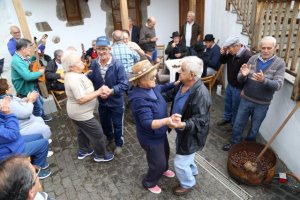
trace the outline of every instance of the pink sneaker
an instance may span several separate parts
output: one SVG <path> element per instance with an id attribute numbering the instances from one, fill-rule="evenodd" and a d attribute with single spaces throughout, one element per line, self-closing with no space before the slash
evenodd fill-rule
<path id="1" fill-rule="evenodd" d="M 149 191 L 155 194 L 157 194 L 161 193 L 161 188 L 157 185 L 155 185 L 155 186 L 151 188 L 147 188 Z"/>
<path id="2" fill-rule="evenodd" d="M 175 173 L 173 171 L 169 170 L 168 170 L 164 172 L 163 175 L 169 178 L 171 178 L 175 177 Z"/>

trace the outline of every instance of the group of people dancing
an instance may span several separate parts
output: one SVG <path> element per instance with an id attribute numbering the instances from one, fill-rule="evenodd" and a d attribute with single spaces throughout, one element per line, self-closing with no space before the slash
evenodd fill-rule
<path id="1" fill-rule="evenodd" d="M 95 162 L 108 162 L 121 154 L 125 141 L 123 134 L 123 124 L 125 108 L 125 95 L 127 95 L 129 106 L 135 120 L 137 138 L 146 155 L 148 170 L 142 181 L 142 185 L 151 192 L 157 194 L 162 192 L 158 182 L 162 176 L 170 178 L 177 176 L 179 184 L 172 189 L 175 195 L 186 195 L 196 184 L 196 178 L 198 171 L 195 161 L 196 152 L 203 149 L 209 132 L 211 97 L 205 85 L 201 80 L 203 73 L 208 74 L 216 72 L 215 66 L 226 62 L 227 68 L 228 83 L 225 93 L 225 106 L 224 117 L 218 125 L 232 124 L 233 128 L 230 143 L 225 145 L 222 149 L 227 151 L 235 144 L 242 140 L 242 132 L 250 115 L 252 122 L 247 140 L 255 140 L 262 122 L 265 117 L 274 92 L 282 87 L 285 65 L 282 59 L 275 56 L 276 46 L 276 39 L 270 36 L 265 37 L 260 41 L 261 52 L 257 55 L 252 56 L 250 51 L 241 42 L 238 37 L 231 37 L 226 40 L 222 48 L 216 48 L 213 34 L 207 34 L 204 39 L 206 51 L 210 51 L 208 59 L 201 59 L 192 43 L 197 43 L 200 32 L 193 21 L 194 13 L 188 11 L 187 22 L 182 30 L 183 39 L 177 31 L 172 34 L 173 41 L 169 45 L 166 50 L 171 58 L 182 58 L 179 73 L 179 78 L 175 83 L 157 84 L 156 80 L 159 63 L 154 56 L 157 38 L 155 32 L 155 17 L 149 17 L 145 25 L 141 27 L 139 45 L 129 40 L 131 31 L 117 30 L 112 33 L 113 45 L 107 36 L 101 36 L 92 41 L 92 48 L 84 57 L 73 46 L 64 51 L 58 49 L 54 53 L 54 59 L 48 62 L 46 69 L 40 69 L 36 72 L 30 71 L 29 66 L 34 59 L 31 55 L 33 42 L 24 38 L 16 39 L 12 62 L 12 82 L 16 90 L 18 97 L 12 95 L 11 86 L 6 79 L 0 79 L 0 160 L 4 160 L 0 164 L 8 167 L 7 161 L 25 163 L 29 171 L 35 176 L 31 166 L 20 157 L 9 158 L 14 155 L 23 155 L 31 157 L 31 163 L 37 166 L 39 179 L 50 177 L 51 171 L 46 169 L 50 166 L 46 160 L 49 148 L 50 128 L 44 122 L 50 119 L 45 116 L 42 106 L 43 101 L 39 94 L 36 80 L 45 73 L 50 89 L 64 90 L 68 99 L 66 106 L 67 114 L 77 128 L 77 137 L 78 147 L 77 158 L 82 160 L 92 155 Z M 170 150 L 167 134 L 171 129 L 175 130 L 176 138 L 175 142 L 174 173 L 170 168 L 169 164 Z M 97 104 L 100 121 L 95 118 L 94 111 Z M 87 72 L 83 58 L 90 60 Z M 180 38 L 184 42 L 182 47 L 178 47 Z M 168 114 L 168 102 L 172 102 L 170 112 Z M 7 167 L 0 168 L 0 174 L 7 169 Z M 11 32 L 13 36 L 16 27 L 12 27 Z M 179 50 L 185 48 L 185 53 Z"/>

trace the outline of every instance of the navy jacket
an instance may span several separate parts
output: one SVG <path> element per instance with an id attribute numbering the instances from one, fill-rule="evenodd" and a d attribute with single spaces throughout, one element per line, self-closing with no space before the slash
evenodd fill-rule
<path id="1" fill-rule="evenodd" d="M 153 99 L 146 93 L 147 89 L 145 89 L 138 87 L 134 87 L 129 93 L 128 99 L 130 104 L 130 108 L 135 119 L 136 123 L 136 129 L 138 141 L 142 144 L 159 144 L 164 142 L 167 137 L 166 133 L 168 128 L 167 125 L 157 129 L 152 129 L 151 126 L 153 120 L 158 119 L 164 118 L 168 116 L 167 109 L 167 104 L 163 97 L 162 97 L 161 93 L 173 88 L 175 83 L 169 83 L 164 85 L 157 85 L 153 90 L 157 97 L 157 99 Z"/>
<path id="2" fill-rule="evenodd" d="M 98 61 L 98 59 L 92 61 L 91 65 L 90 66 L 90 70 L 92 70 L 92 72 L 88 74 L 88 78 L 93 82 L 94 88 L 96 90 L 100 88 L 101 86 L 105 85 L 109 87 L 110 88 L 114 89 L 114 94 L 110 96 L 106 99 L 102 99 L 98 96 L 99 105 L 101 106 L 114 107 L 119 107 L 124 105 L 124 100 L 123 95 L 126 90 L 128 90 L 128 81 L 123 64 L 119 61 L 112 58 L 112 59 L 111 63 L 110 63 L 104 79 L 102 77 L 100 71 L 100 67 Z"/>
<path id="3" fill-rule="evenodd" d="M 220 47 L 216 44 L 211 48 L 207 48 L 205 52 L 203 53 L 206 54 L 205 58 L 206 60 L 204 61 L 207 66 L 208 67 L 212 68 L 217 71 L 218 71 L 219 68 L 221 64 L 220 63 L 220 58 L 221 54 L 220 51 Z"/>

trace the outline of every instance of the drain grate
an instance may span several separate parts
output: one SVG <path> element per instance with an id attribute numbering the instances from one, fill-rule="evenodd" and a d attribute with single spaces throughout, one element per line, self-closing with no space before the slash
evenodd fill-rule
<path id="1" fill-rule="evenodd" d="M 240 187 L 235 183 L 231 180 L 227 178 L 224 174 L 211 164 L 203 157 L 196 153 L 195 158 L 196 163 L 197 163 L 209 173 L 216 179 L 221 183 L 227 188 L 235 194 L 236 196 L 242 200 L 248 200 L 252 198 L 253 197 L 242 188 Z"/>

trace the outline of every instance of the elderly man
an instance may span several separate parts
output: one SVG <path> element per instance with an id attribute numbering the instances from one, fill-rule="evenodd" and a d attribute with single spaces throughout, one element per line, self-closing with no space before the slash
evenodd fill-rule
<path id="1" fill-rule="evenodd" d="M 261 53 L 250 58 L 247 64 L 243 64 L 238 75 L 238 81 L 245 84 L 241 93 L 241 100 L 231 136 L 230 143 L 224 146 L 222 150 L 228 151 L 232 145 L 241 142 L 243 131 L 250 116 L 251 119 L 251 126 L 246 139 L 248 141 L 255 141 L 260 127 L 266 115 L 274 93 L 282 88 L 284 81 L 284 74 L 286 65 L 283 59 L 280 58 L 275 55 L 276 49 L 276 39 L 271 36 L 267 36 L 261 39 L 260 45 Z"/>
<path id="2" fill-rule="evenodd" d="M 10 51 L 11 56 L 13 56 L 16 50 L 16 45 L 17 41 L 21 38 L 21 32 L 19 28 L 20 27 L 18 27 L 14 25 L 13 24 L 10 28 L 10 33 L 12 36 L 12 38 L 8 41 L 7 45 L 9 53 Z M 42 44 L 39 44 L 38 48 L 40 51 L 41 53 L 45 48 L 45 43 L 46 39 L 42 39 Z"/>
<path id="3" fill-rule="evenodd" d="M 13 56 L 16 50 L 16 41 L 20 39 L 21 37 L 21 32 L 19 28 L 20 27 L 18 27 L 14 25 L 10 27 L 10 33 L 12 36 L 12 37 L 8 42 L 7 44 L 8 50 L 12 56 Z"/>
<path id="4" fill-rule="evenodd" d="M 111 53 L 114 59 L 121 61 L 125 69 L 125 71 L 128 77 L 130 77 L 132 73 L 132 66 L 140 60 L 140 56 L 139 55 L 136 51 L 132 50 L 125 44 L 123 40 L 124 40 L 123 35 L 123 31 L 119 30 L 117 30 L 112 33 L 113 41 L 113 43 Z"/>
<path id="5" fill-rule="evenodd" d="M 156 36 L 155 28 L 156 22 L 155 18 L 153 17 L 149 17 L 147 20 L 146 24 L 143 25 L 140 31 L 140 37 L 139 44 L 145 52 L 145 45 L 150 46 L 154 49 L 156 48 L 156 43 L 158 39 Z"/>
<path id="6" fill-rule="evenodd" d="M 100 88 L 102 92 L 98 98 L 99 104 L 99 113 L 100 119 L 103 129 L 103 131 L 107 138 L 109 146 L 113 143 L 114 139 L 116 147 L 114 151 L 115 155 L 117 155 L 121 153 L 124 141 L 123 134 L 124 100 L 124 93 L 128 88 L 128 80 L 125 73 L 125 69 L 122 63 L 118 60 L 111 56 L 110 52 L 111 50 L 109 38 L 105 36 L 97 37 L 96 46 L 99 59 L 93 60 L 89 69 L 93 71 L 88 76 L 94 84 L 95 91 Z"/>
<path id="7" fill-rule="evenodd" d="M 204 36 L 205 47 L 204 54 L 207 54 L 204 56 L 204 60 L 205 68 L 203 72 L 204 74 L 204 76 L 209 76 L 215 74 L 218 70 L 220 66 L 220 49 L 219 45 L 214 42 L 215 38 L 214 38 L 213 34 L 208 34 Z"/>
<path id="8" fill-rule="evenodd" d="M 223 126 L 227 124 L 234 124 L 239 105 L 240 101 L 240 94 L 243 87 L 243 83 L 238 82 L 237 76 L 242 65 L 248 62 L 249 59 L 252 55 L 250 51 L 241 43 L 239 37 L 234 36 L 229 38 L 225 41 L 224 45 L 220 51 L 221 55 L 220 61 L 227 64 L 227 77 L 228 83 L 225 92 L 224 116 L 222 120 L 217 123 L 219 126 Z"/>
<path id="9" fill-rule="evenodd" d="M 7 159 L 0 163 L 0 175 L 2 180 L 0 183 L 0 199 L 23 200 L 51 200 L 47 193 L 43 192 L 39 192 L 42 187 L 38 177 L 39 172 L 39 168 L 33 166 L 27 157 L 18 156 L 14 156 Z"/>
<path id="10" fill-rule="evenodd" d="M 179 59 L 185 57 L 187 54 L 187 50 L 185 46 L 181 41 L 180 39 L 180 35 L 177 30 L 176 32 L 173 32 L 171 37 L 169 38 L 172 38 L 172 41 L 169 42 L 167 47 L 164 53 L 168 55 L 168 59 Z"/>
<path id="11" fill-rule="evenodd" d="M 140 57 L 142 61 L 142 57 L 145 57 L 145 53 L 137 43 L 130 40 L 129 37 L 130 39 L 130 34 L 128 30 L 123 30 L 123 40 L 126 45 L 132 50 L 136 51 L 140 56 Z"/>
<path id="12" fill-rule="evenodd" d="M 196 55 L 196 53 L 193 47 L 200 39 L 202 30 L 201 30 L 199 25 L 194 21 L 195 19 L 195 13 L 192 11 L 188 11 L 187 16 L 187 21 L 181 28 L 180 32 L 182 36 L 182 40 L 185 45 L 186 45 L 189 55 Z"/>
<path id="13" fill-rule="evenodd" d="M 61 50 L 55 50 L 54 53 L 54 59 L 49 62 L 48 62 L 47 66 L 45 70 L 45 74 L 47 82 L 48 89 L 53 90 L 63 91 L 65 90 L 64 83 L 63 78 L 64 80 L 64 71 L 62 65 L 61 60 L 63 53 L 63 51 Z"/>
<path id="14" fill-rule="evenodd" d="M 16 53 L 13 54 L 11 65 L 12 69 L 11 72 L 12 82 L 16 90 L 18 97 L 23 98 L 27 97 L 30 92 L 34 91 L 38 92 L 37 85 L 36 83 L 39 77 L 43 75 L 45 70 L 40 68 L 37 72 L 32 72 L 29 70 L 29 66 L 35 57 L 27 58 L 31 56 L 33 45 L 28 39 L 20 38 L 16 43 Z M 51 121 L 52 117 L 44 114 L 43 103 L 43 99 L 39 96 L 34 103 L 34 107 L 33 111 L 33 115 L 42 117 L 46 121 Z"/>
<path id="15" fill-rule="evenodd" d="M 174 160 L 174 166 L 177 178 L 178 178 L 180 183 L 178 187 L 173 188 L 173 193 L 176 195 L 183 195 L 189 192 L 196 183 L 195 177 L 198 173 L 197 167 L 194 161 L 195 153 L 203 148 L 209 131 L 209 117 L 210 119 L 209 111 L 211 103 L 211 99 L 208 91 L 206 87 L 200 79 L 203 71 L 203 64 L 202 60 L 194 56 L 184 58 L 181 66 L 179 79 L 182 83 L 166 94 L 166 100 L 173 101 L 171 112 L 172 114 L 177 113 L 182 114 L 181 122 L 175 127 L 177 132 L 176 143 L 176 154 Z"/>

